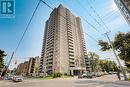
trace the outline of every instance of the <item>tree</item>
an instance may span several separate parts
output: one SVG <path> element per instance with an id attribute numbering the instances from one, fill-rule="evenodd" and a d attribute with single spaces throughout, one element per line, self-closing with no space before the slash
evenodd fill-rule
<path id="1" fill-rule="evenodd" d="M 37 76 L 38 72 L 38 65 L 39 64 L 35 63 L 34 70 Z"/>
<path id="2" fill-rule="evenodd" d="M 130 65 L 129 61 L 130 63 L 130 32 L 126 33 L 123 33 L 119 32 L 115 37 L 113 42 L 112 40 L 112 44 L 114 48 L 118 53 L 119 58 L 125 61 L 128 67 L 129 65 L 130 67 L 129 63 Z M 111 49 L 111 45 L 107 42 L 102 40 L 99 40 L 99 45 L 101 46 L 101 50 L 104 51 L 110 50 Z"/>
<path id="3" fill-rule="evenodd" d="M 1 70 L 4 66 L 4 57 L 6 56 L 5 52 L 0 49 L 0 72 Z"/>
<path id="4" fill-rule="evenodd" d="M 101 40 L 100 39 L 98 44 L 102 47 L 101 48 L 102 51 L 106 51 L 110 49 L 110 46 L 108 42 Z"/>
<path id="5" fill-rule="evenodd" d="M 119 70 L 117 65 L 114 61 L 110 61 L 109 59 L 108 63 L 109 71 L 112 71 L 110 72 L 114 71 L 114 72 Z"/>
<path id="6" fill-rule="evenodd" d="M 118 69 L 117 65 L 114 61 L 106 60 L 105 60 L 101 59 L 103 60 L 99 60 L 99 65 L 100 65 L 103 72 L 105 72 L 105 71 L 109 73 L 110 72 L 114 72 L 118 71 Z"/>
<path id="7" fill-rule="evenodd" d="M 97 72 L 99 70 L 99 66 L 98 62 L 99 58 L 99 54 L 98 56 L 97 54 L 93 52 L 89 52 L 88 55 L 90 59 L 90 64 L 92 73 L 93 72 Z"/>

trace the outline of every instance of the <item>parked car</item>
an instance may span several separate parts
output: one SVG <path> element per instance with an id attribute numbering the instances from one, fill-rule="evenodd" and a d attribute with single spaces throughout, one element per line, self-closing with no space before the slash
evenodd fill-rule
<path id="1" fill-rule="evenodd" d="M 85 73 L 83 74 L 78 76 L 78 78 L 86 78 L 87 76 L 87 74 Z"/>
<path id="2" fill-rule="evenodd" d="M 13 76 L 9 76 L 8 75 L 7 80 L 12 80 L 13 78 Z"/>
<path id="3" fill-rule="evenodd" d="M 90 73 L 92 74 L 92 77 L 96 78 L 96 73 L 94 72 Z"/>
<path id="4" fill-rule="evenodd" d="M 104 72 L 100 72 L 101 76 L 105 75 L 104 74 Z"/>
<path id="5" fill-rule="evenodd" d="M 109 73 L 105 72 L 104 71 L 104 75 L 107 75 Z"/>
<path id="6" fill-rule="evenodd" d="M 22 82 L 23 80 L 23 76 L 14 76 L 12 80 L 15 82 Z"/>
<path id="7" fill-rule="evenodd" d="M 0 76 L 0 80 L 3 80 L 3 77 Z"/>
<path id="8" fill-rule="evenodd" d="M 84 73 L 84 74 L 78 76 L 78 78 L 93 78 L 94 76 L 92 74 L 88 73 Z"/>
<path id="9" fill-rule="evenodd" d="M 87 73 L 87 78 L 93 78 L 95 76 L 93 74 L 89 73 L 88 75 Z"/>
<path id="10" fill-rule="evenodd" d="M 96 75 L 96 77 L 98 77 L 102 76 L 100 72 L 97 72 Z"/>

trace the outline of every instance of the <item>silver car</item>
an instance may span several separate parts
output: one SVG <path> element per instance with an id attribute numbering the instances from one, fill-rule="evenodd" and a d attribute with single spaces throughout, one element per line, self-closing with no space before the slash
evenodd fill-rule
<path id="1" fill-rule="evenodd" d="M 15 82 L 23 82 L 23 76 L 14 76 L 12 80 Z"/>

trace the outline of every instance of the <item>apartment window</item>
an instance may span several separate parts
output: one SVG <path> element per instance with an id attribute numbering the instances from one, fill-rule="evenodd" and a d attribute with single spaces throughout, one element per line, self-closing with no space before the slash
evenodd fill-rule
<path id="1" fill-rule="evenodd" d="M 49 64 L 53 64 L 53 62 L 49 62 Z"/>
<path id="2" fill-rule="evenodd" d="M 69 33 L 67 34 L 72 36 L 72 32 L 67 32 Z"/>
<path id="3" fill-rule="evenodd" d="M 53 51 L 52 51 L 48 53 L 53 53 Z"/>
<path id="4" fill-rule="evenodd" d="M 52 59 L 52 58 L 48 60 L 50 61 L 54 60 Z"/>
<path id="5" fill-rule="evenodd" d="M 76 66 L 71 66 L 70 64 L 70 67 L 74 67 Z"/>
<path id="6" fill-rule="evenodd" d="M 51 66 L 48 67 L 49 69 L 53 67 Z"/>
<path id="7" fill-rule="evenodd" d="M 71 44 L 73 44 L 73 42 L 68 42 Z"/>
<path id="8" fill-rule="evenodd" d="M 75 50 L 73 48 L 69 48 L 69 50 Z"/>
<path id="9" fill-rule="evenodd" d="M 69 59 L 74 61 L 74 58 L 69 58 Z"/>
<path id="10" fill-rule="evenodd" d="M 71 64 L 76 64 L 73 62 L 68 62 Z"/>
<path id="11" fill-rule="evenodd" d="M 73 41 L 72 39 L 68 39 L 68 40 Z"/>
<path id="12" fill-rule="evenodd" d="M 75 53 L 73 51 L 69 51 L 69 53 Z"/>
<path id="13" fill-rule="evenodd" d="M 69 54 L 69 56 L 73 56 L 74 58 L 74 55 L 73 54 Z"/>
<path id="14" fill-rule="evenodd" d="M 73 47 L 74 46 L 69 44 L 69 47 Z"/>

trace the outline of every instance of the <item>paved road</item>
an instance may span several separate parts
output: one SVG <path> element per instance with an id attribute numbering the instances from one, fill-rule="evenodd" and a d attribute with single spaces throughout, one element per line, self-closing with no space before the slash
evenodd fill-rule
<path id="1" fill-rule="evenodd" d="M 16 83 L 9 81 L 0 81 L 0 87 L 130 87 L 130 82 L 124 81 L 118 81 L 118 80 L 115 75 L 106 75 L 108 76 L 98 77 L 100 78 L 88 79 L 80 79 L 74 78 L 64 79 L 60 79 L 44 80 L 25 80 L 24 82 Z"/>

